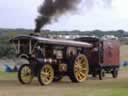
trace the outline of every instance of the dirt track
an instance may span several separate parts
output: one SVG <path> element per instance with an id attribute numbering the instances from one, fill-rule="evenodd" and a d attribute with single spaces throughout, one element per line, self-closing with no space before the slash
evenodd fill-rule
<path id="1" fill-rule="evenodd" d="M 119 77 L 118 79 L 114 79 L 109 76 L 105 77 L 104 80 L 100 81 L 101 80 L 95 79 L 90 77 L 89 80 L 88 80 L 83 83 L 71 83 L 71 82 L 68 78 L 64 78 L 61 82 L 53 83 L 51 85 L 45 86 L 40 86 L 40 85 L 37 80 L 34 80 L 31 85 L 21 85 L 16 79 L 14 80 L 0 80 L 0 96 L 78 96 L 79 92 L 88 92 L 88 90 L 94 90 L 98 88 L 99 89 L 105 88 L 109 88 L 109 84 L 110 86 L 113 82 L 116 89 L 117 86 L 118 88 L 118 82 L 122 81 L 120 80 L 124 80 L 127 79 L 128 81 L 128 72 L 120 72 Z M 90 96 L 89 94 L 88 96 Z M 92 94 L 91 96 L 93 96 Z"/>

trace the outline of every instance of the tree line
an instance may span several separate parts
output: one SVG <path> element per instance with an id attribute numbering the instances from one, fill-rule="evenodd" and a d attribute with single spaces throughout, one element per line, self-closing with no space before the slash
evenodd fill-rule
<path id="1" fill-rule="evenodd" d="M 11 58 L 15 56 L 15 50 L 11 44 L 10 45 L 9 40 L 17 36 L 22 35 L 28 35 L 34 32 L 33 31 L 32 29 L 6 29 L 0 28 L 0 58 L 4 57 Z M 81 31 L 77 30 L 69 31 L 56 31 L 46 30 L 42 30 L 41 33 L 42 36 L 53 35 L 78 35 L 85 36 L 83 35 L 94 36 L 101 37 L 105 35 L 113 35 L 119 38 L 120 38 L 121 42 L 127 44 L 128 44 L 128 40 L 124 39 L 124 37 L 128 37 L 128 32 L 124 31 L 125 30 L 107 31 L 96 30 L 90 31 Z"/>

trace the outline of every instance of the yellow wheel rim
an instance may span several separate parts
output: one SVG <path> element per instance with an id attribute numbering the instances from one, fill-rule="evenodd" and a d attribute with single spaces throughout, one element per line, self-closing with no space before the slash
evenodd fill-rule
<path id="1" fill-rule="evenodd" d="M 75 76 L 78 81 L 78 82 L 82 82 L 86 80 L 88 75 L 88 61 L 86 57 L 87 56 L 81 55 L 80 55 L 76 58 L 74 66 L 74 70 Z"/>
<path id="2" fill-rule="evenodd" d="M 21 78 L 24 83 L 30 83 L 31 82 L 33 77 L 32 72 L 32 71 L 29 66 L 24 66 L 21 71 Z"/>
<path id="3" fill-rule="evenodd" d="M 54 72 L 53 67 L 49 64 L 47 64 L 43 66 L 41 70 L 41 75 L 40 75 L 42 83 L 45 85 L 47 85 L 51 83 L 53 81 L 54 77 Z"/>

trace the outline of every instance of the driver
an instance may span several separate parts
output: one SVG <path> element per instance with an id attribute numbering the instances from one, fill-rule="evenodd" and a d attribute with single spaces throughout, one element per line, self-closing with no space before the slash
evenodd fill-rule
<path id="1" fill-rule="evenodd" d="M 43 58 L 44 57 L 42 49 L 40 46 L 37 46 L 34 50 L 33 54 L 35 58 Z"/>
<path id="2" fill-rule="evenodd" d="M 37 46 L 36 50 L 35 48 L 36 53 L 35 54 L 37 58 L 43 58 L 44 57 L 43 54 L 42 50 L 40 46 Z"/>

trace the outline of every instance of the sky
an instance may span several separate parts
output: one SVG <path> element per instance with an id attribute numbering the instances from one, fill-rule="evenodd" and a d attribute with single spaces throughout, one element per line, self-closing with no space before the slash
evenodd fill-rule
<path id="1" fill-rule="evenodd" d="M 75 12 L 71 12 L 64 15 L 60 17 L 57 21 L 53 21 L 52 24 L 50 24 L 46 26 L 43 28 L 41 29 L 60 30 L 80 30 L 84 31 L 91 30 L 96 30 L 96 29 L 108 31 L 106 30 L 117 30 L 122 29 L 126 31 L 128 31 L 128 14 L 127 10 L 128 8 L 127 3 L 128 5 L 128 0 L 112 0 L 112 3 L 107 5 L 109 5 L 110 6 L 106 6 L 100 2 L 102 0 L 94 0 L 98 2 L 91 7 L 89 6 L 85 6 L 85 1 L 83 0 L 79 5 L 78 10 Z M 38 15 L 37 9 L 43 0 L 0 0 L 0 28 L 23 28 L 34 29 L 35 27 L 35 19 Z"/>

